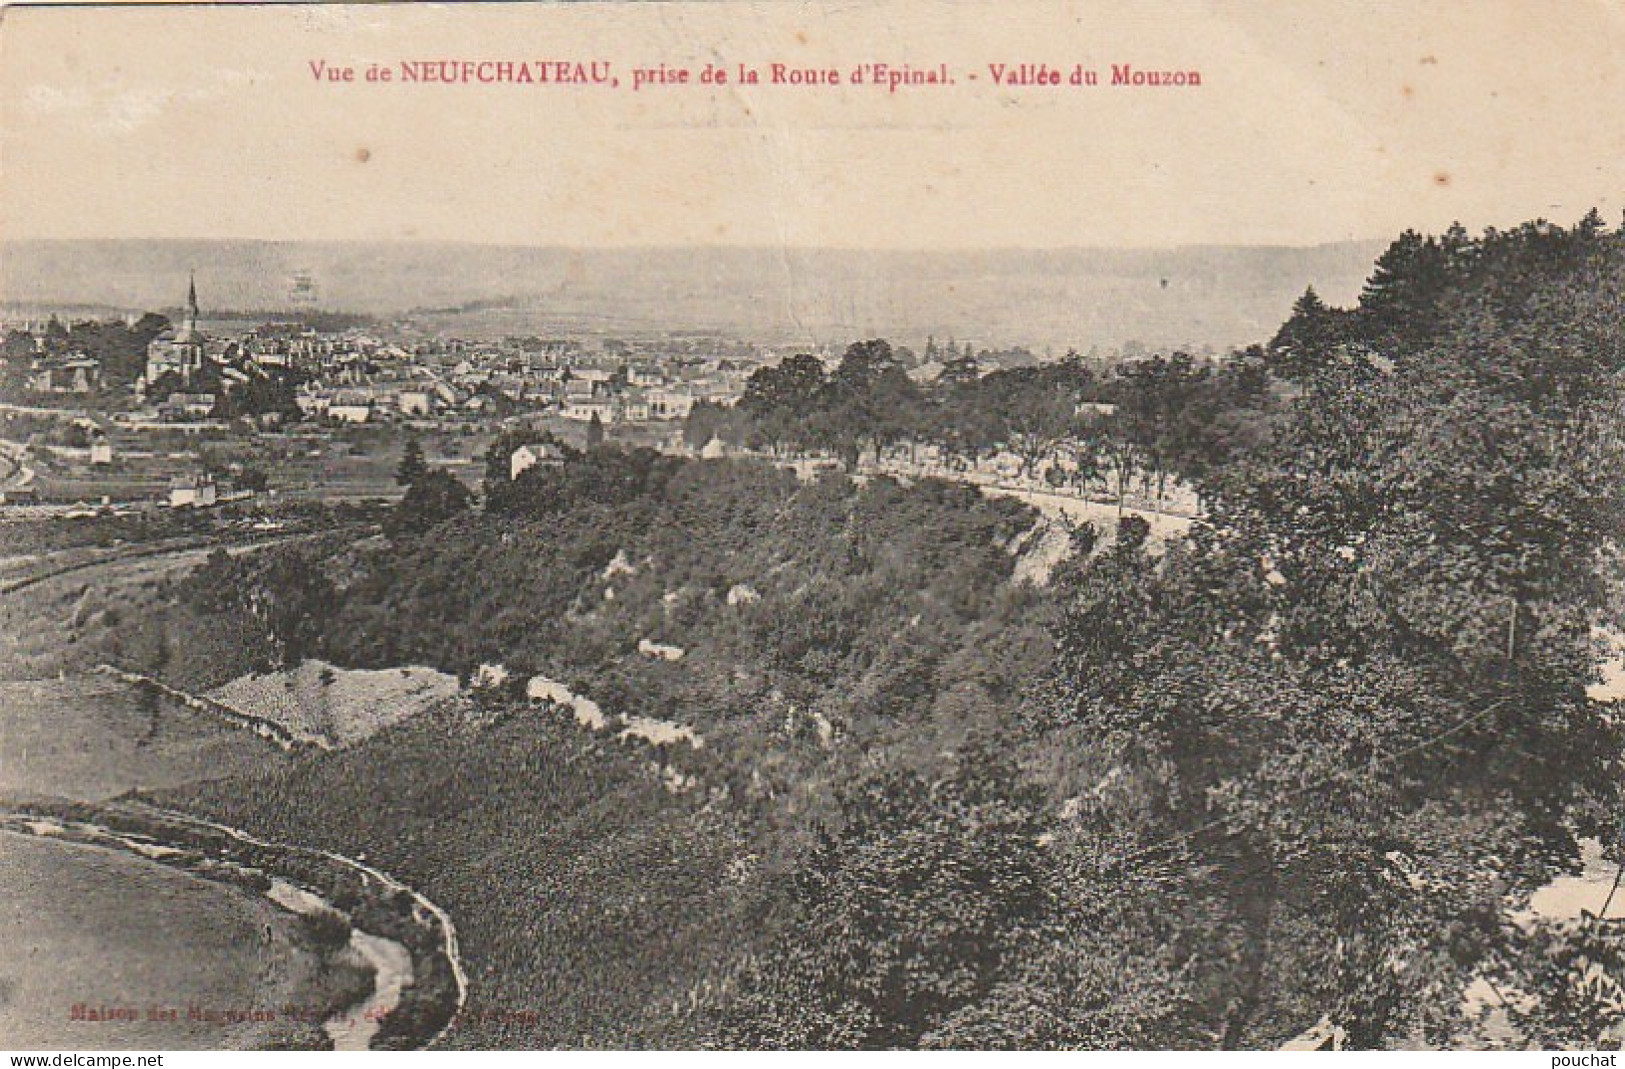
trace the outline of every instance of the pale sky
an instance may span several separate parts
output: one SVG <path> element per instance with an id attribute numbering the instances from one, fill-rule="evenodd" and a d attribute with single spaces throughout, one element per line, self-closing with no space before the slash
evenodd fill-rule
<path id="1" fill-rule="evenodd" d="M 247 7 L 9 8 L 0 27 L 0 237 L 418 239 L 570 246 L 737 245 L 914 248 L 1295 244 L 1388 237 L 1407 227 L 1436 231 L 1458 218 L 1474 230 L 1542 215 L 1569 224 L 1594 204 L 1617 226 L 1625 199 L 1625 0 L 1486 0 L 1446 3 L 970 2 L 897 0 L 877 3 L 711 3 Z M 632 68 L 659 63 L 697 68 L 707 62 L 827 68 L 879 61 L 925 68 L 946 62 L 958 85 L 887 92 L 868 85 L 815 90 L 734 84 L 631 92 Z M 359 66 L 428 59 L 610 61 L 622 88 L 325 83 L 313 79 L 310 61 Z M 1097 69 L 1108 82 L 1112 63 L 1201 72 L 1201 88 L 999 88 L 990 81 L 990 62 Z"/>

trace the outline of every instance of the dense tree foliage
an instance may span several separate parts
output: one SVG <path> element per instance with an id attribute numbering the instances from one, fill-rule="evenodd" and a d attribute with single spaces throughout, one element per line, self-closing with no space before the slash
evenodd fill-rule
<path id="1" fill-rule="evenodd" d="M 149 343 L 170 326 L 169 321 L 161 315 L 148 313 L 129 326 L 121 321 L 86 321 L 73 324 L 63 335 L 48 342 L 47 348 L 63 352 L 82 352 L 100 364 L 105 386 L 126 385 L 133 382 L 145 370 L 146 354 Z"/>
<path id="2" fill-rule="evenodd" d="M 1436 244 L 1405 239 L 1379 269 L 1377 310 L 1404 299 L 1406 329 L 1429 344 L 1407 349 L 1375 312 L 1349 343 L 1393 362 L 1391 371 L 1362 360 L 1321 366 L 1267 444 L 1209 486 L 1209 521 L 1161 561 L 1126 541 L 1070 573 L 1052 698 L 1038 704 L 1042 732 L 1094 740 L 1067 760 L 1137 785 L 1135 804 L 1159 817 L 1095 861 L 1101 880 L 1148 868 L 1168 871 L 1183 894 L 1221 893 L 1211 935 L 1236 947 L 1233 959 L 1210 967 L 1236 995 L 1209 1023 L 1216 1044 L 1273 1044 L 1322 1013 L 1362 1047 L 1410 1036 L 1455 1043 L 1483 1024 L 1466 992 L 1476 979 L 1492 981 L 1531 1037 L 1575 1043 L 1577 1021 L 1601 1022 L 1616 988 L 1575 985 L 1584 963 L 1612 960 L 1616 940 L 1597 924 L 1515 924 L 1508 909 L 1575 862 L 1578 835 L 1611 836 L 1619 801 L 1619 726 L 1584 695 L 1596 663 L 1590 628 L 1607 614 L 1598 575 L 1622 526 L 1625 465 L 1618 438 L 1618 245 L 1523 288 L 1521 300 L 1484 307 L 1462 299 L 1414 303 L 1437 269 Z M 1091 797 L 1077 812 L 1094 837 L 1124 828 L 1117 802 Z M 1500 291 L 1495 274 L 1471 284 Z"/>
<path id="3" fill-rule="evenodd" d="M 890 771 L 865 781 L 841 802 L 842 828 L 822 835 L 795 878 L 790 905 L 795 915 L 763 957 L 748 961 L 735 981 L 742 995 L 725 1010 L 718 1041 L 733 1048 L 913 1048 L 958 1039 L 963 1014 L 974 1012 L 1004 984 L 1019 982 L 1035 939 L 1054 929 L 1057 884 L 1040 839 L 1041 792 L 1021 784 L 1007 757 L 991 746 L 973 744 L 944 778 L 931 783 L 913 771 Z"/>
<path id="4" fill-rule="evenodd" d="M 410 486 L 385 541 L 209 561 L 203 617 L 248 606 L 282 656 L 319 655 L 346 666 L 427 663 L 468 677 L 482 662 L 565 681 L 617 714 L 678 719 L 704 733 L 704 747 L 661 750 L 650 763 L 695 777 L 692 795 L 599 781 L 597 767 L 635 778 L 635 764 L 500 696 L 491 720 L 414 726 L 338 759 L 346 775 L 402 786 L 364 820 L 369 848 L 411 866 L 428 853 L 451 901 L 503 919 L 508 931 L 476 921 L 485 983 L 558 1002 L 557 1022 L 594 1021 L 593 1041 L 816 1047 L 1270 1047 L 1325 1021 L 1353 1046 L 1496 1043 L 1599 1046 L 1621 1027 L 1620 922 L 1529 914 L 1532 892 L 1577 868 L 1586 837 L 1620 862 L 1622 723 L 1592 698 L 1598 626 L 1620 620 L 1619 532 L 1625 529 L 1621 372 L 1625 365 L 1625 245 L 1592 217 L 1571 231 L 1535 223 L 1507 234 L 1403 235 L 1378 263 L 1357 308 L 1334 310 L 1308 291 L 1270 345 L 1211 363 L 1180 354 L 1144 358 L 1102 377 L 1075 360 L 981 373 L 975 359 L 931 350 L 944 375 L 920 385 L 884 342 L 855 344 L 832 370 L 807 357 L 757 372 L 737 409 L 696 406 L 689 439 L 858 457 L 913 442 L 969 460 L 1005 450 L 1031 472 L 1085 470 L 1198 483 L 1205 513 L 1184 538 L 1158 543 L 1134 515 L 1109 533 L 1082 526 L 1044 589 L 1014 579 L 1038 518 L 1030 508 L 951 481 L 828 474 L 805 482 L 761 459 L 683 460 L 608 445 L 509 477 L 513 438 L 492 444 L 481 511 Z M 326 789 L 356 799 L 334 767 L 316 764 L 247 792 L 213 792 L 238 819 L 323 821 Z M 642 885 L 695 913 L 655 925 L 626 905 Z M 584 1000 L 635 991 L 634 1026 L 604 1023 Z M 593 993 L 572 1000 L 563 953 Z"/>
<path id="5" fill-rule="evenodd" d="M 171 324 L 164 317 L 150 313 L 129 324 L 121 320 L 85 320 L 66 325 L 53 317 L 38 337 L 21 330 L 8 330 L 0 341 L 0 386 L 12 397 L 26 392 L 26 373 L 32 363 L 39 358 L 60 358 L 78 355 L 97 361 L 101 372 L 101 388 L 105 391 L 121 390 L 135 381 L 144 371 L 148 344 Z"/>
<path id="6" fill-rule="evenodd" d="M 216 404 L 215 415 L 225 419 L 271 416 L 283 424 L 294 423 L 304 418 L 296 399 L 297 389 L 306 376 L 292 369 L 278 367 L 260 368 L 256 366 L 244 381 L 235 383 L 221 392 Z M 153 389 L 152 394 L 158 397 L 158 391 Z"/>
<path id="7" fill-rule="evenodd" d="M 1026 479 L 1041 476 L 1055 487 L 1110 489 L 1120 501 L 1132 486 L 1142 485 L 1161 494 L 1173 477 L 1197 484 L 1264 438 L 1275 405 L 1262 350 L 1241 351 L 1218 363 L 1199 362 L 1184 352 L 1127 363 L 1101 377 L 1073 352 L 1053 363 L 1020 362 L 983 373 L 977 356 L 951 356 L 923 386 L 911 380 L 884 341 L 853 344 L 831 372 L 813 356 L 800 355 L 754 372 L 737 407 L 695 406 L 684 432 L 690 447 L 699 448 L 714 438 L 738 446 L 774 453 L 821 454 L 837 458 L 851 471 L 870 454 L 878 463 L 887 449 L 930 447 L 951 465 L 964 470 L 1004 453 Z"/>
<path id="8" fill-rule="evenodd" d="M 473 494 L 462 482 L 444 469 L 424 469 L 411 480 L 404 495 L 385 524 L 385 531 L 395 537 L 421 534 L 469 509 L 473 501 Z"/>

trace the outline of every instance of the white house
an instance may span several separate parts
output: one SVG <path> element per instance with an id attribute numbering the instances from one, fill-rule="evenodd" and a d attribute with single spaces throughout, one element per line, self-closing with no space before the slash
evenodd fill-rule
<path id="1" fill-rule="evenodd" d="M 99 387 L 101 379 L 100 365 L 94 360 L 86 358 L 76 358 L 44 365 L 29 373 L 29 385 L 32 390 L 44 393 L 89 394 Z"/>
<path id="2" fill-rule="evenodd" d="M 681 420 L 687 418 L 694 403 L 694 396 L 687 391 L 663 388 L 649 390 L 646 395 L 651 418 L 658 420 Z"/>
<path id="3" fill-rule="evenodd" d="M 607 386 L 614 378 L 614 372 L 601 368 L 572 366 L 567 369 L 568 381 L 573 383 L 575 388 L 579 388 L 579 384 L 586 384 L 595 389 L 602 386 Z"/>
<path id="4" fill-rule="evenodd" d="M 572 396 L 564 401 L 562 411 L 564 418 L 581 422 L 590 422 L 596 414 L 601 423 L 606 425 L 614 422 L 614 407 L 609 399 L 600 397 Z"/>
<path id="5" fill-rule="evenodd" d="M 206 475 L 184 475 L 175 477 L 170 481 L 169 496 L 169 505 L 174 508 L 187 507 L 208 507 L 214 505 L 217 499 L 217 488 L 212 478 Z"/>
<path id="6" fill-rule="evenodd" d="M 561 466 L 564 459 L 562 451 L 556 446 L 550 443 L 527 443 L 516 448 L 510 456 L 510 479 L 516 479 L 525 471 L 539 464 L 543 466 Z"/>
<path id="7" fill-rule="evenodd" d="M 636 423 L 649 421 L 651 417 L 651 407 L 646 398 L 635 394 L 628 394 L 622 398 L 621 411 L 621 418 L 626 422 Z"/>
<path id="8" fill-rule="evenodd" d="M 342 403 L 336 402 L 329 405 L 326 411 L 327 417 L 338 422 L 358 424 L 368 422 L 372 415 L 372 405 L 365 403 L 346 402 Z"/>
<path id="9" fill-rule="evenodd" d="M 432 415 L 435 407 L 435 396 L 427 390 L 403 390 L 397 394 L 396 403 L 399 412 L 404 416 L 422 416 L 426 417 Z"/>
<path id="10" fill-rule="evenodd" d="M 216 395 L 212 393 L 187 393 L 175 392 L 160 407 L 161 412 L 169 419 L 178 421 L 207 419 L 215 409 Z"/>

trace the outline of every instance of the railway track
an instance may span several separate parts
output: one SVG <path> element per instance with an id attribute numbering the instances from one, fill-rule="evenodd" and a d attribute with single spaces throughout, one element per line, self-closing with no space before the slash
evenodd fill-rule
<path id="1" fill-rule="evenodd" d="M 71 562 L 0 583 L 0 596 L 10 595 L 53 579 L 109 565 L 218 548 L 233 550 L 263 549 L 332 534 L 350 532 L 358 535 L 362 532 L 375 533 L 380 529 L 377 524 L 361 524 L 294 533 L 267 534 L 262 536 L 224 539 L 214 536 L 195 536 L 156 543 L 129 547 L 99 555 L 92 559 Z"/>

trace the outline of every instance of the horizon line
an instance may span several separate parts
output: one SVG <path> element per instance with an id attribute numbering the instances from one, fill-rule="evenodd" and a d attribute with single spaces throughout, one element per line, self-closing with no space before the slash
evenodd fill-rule
<path id="1" fill-rule="evenodd" d="M 595 252 L 819 252 L 889 254 L 946 254 L 1072 252 L 1173 252 L 1196 249 L 1300 250 L 1391 242 L 1400 237 L 1397 233 L 1391 236 L 1352 237 L 1294 243 L 1288 242 L 1196 241 L 1173 244 L 956 245 L 952 246 L 871 246 L 753 243 L 697 243 L 605 244 L 491 241 L 457 238 L 383 237 L 292 237 L 280 238 L 227 236 L 223 237 L 131 236 L 95 237 L 75 236 L 33 236 L 0 238 L 0 249 L 31 244 L 91 244 L 95 243 L 172 244 L 352 245 L 429 246 L 532 251 Z"/>

